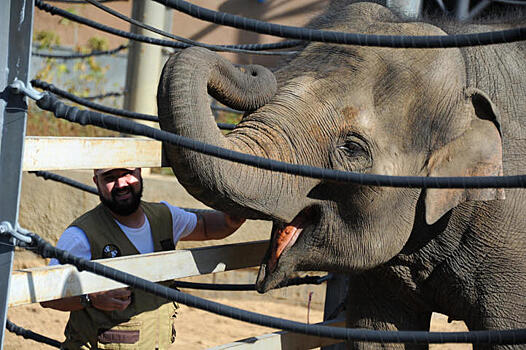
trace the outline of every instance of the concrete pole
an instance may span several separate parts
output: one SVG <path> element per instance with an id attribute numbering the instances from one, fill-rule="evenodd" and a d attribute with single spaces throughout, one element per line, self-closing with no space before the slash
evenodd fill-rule
<path id="1" fill-rule="evenodd" d="M 161 71 L 162 53 L 162 46 L 143 43 L 131 40 L 128 52 L 124 105 L 124 109 L 145 114 L 157 115 L 156 93 Z M 153 1 L 137 0 L 133 0 L 132 11 L 132 18 L 149 25 L 163 29 L 166 16 L 165 6 Z M 131 24 L 131 32 L 147 36 L 162 38 L 157 34 Z M 152 127 L 158 127 L 157 123 L 145 121 L 140 122 Z M 146 168 L 142 170 L 142 175 L 150 175 L 150 169 Z"/>
<path id="2" fill-rule="evenodd" d="M 403 18 L 408 19 L 416 19 L 420 17 L 422 9 L 422 0 L 386 0 L 386 6 L 390 9 L 396 14 Z"/>
<path id="3" fill-rule="evenodd" d="M 162 46 L 154 45 L 132 41 L 128 51 L 128 59 L 126 81 L 126 93 L 124 101 L 124 109 L 142 113 L 157 115 L 156 98 L 157 87 L 161 71 Z M 153 1 L 134 0 L 132 10 L 132 18 L 158 28 L 163 28 L 165 19 L 165 7 L 162 5 Z M 147 30 L 131 25 L 131 31 L 140 34 L 159 38 L 160 36 Z M 149 126 L 157 126 L 156 123 L 146 122 Z"/>

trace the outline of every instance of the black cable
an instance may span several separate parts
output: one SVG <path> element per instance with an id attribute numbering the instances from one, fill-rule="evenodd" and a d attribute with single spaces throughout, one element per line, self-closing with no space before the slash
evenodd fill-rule
<path id="1" fill-rule="evenodd" d="M 403 187 L 412 188 L 521 188 L 526 186 L 526 175 L 504 176 L 456 177 L 432 177 L 379 175 L 348 172 L 321 168 L 305 165 L 293 164 L 264 158 L 225 149 L 151 127 L 128 120 L 98 113 L 93 111 L 82 110 L 65 104 L 59 100 L 51 93 L 46 93 L 35 103 L 42 109 L 53 112 L 56 117 L 84 125 L 93 125 L 115 131 L 144 136 L 211 156 L 268 170 L 330 181 L 345 182 L 371 186 Z"/>
<path id="2" fill-rule="evenodd" d="M 122 37 L 155 45 L 165 46 L 179 49 L 183 49 L 192 46 L 187 44 L 166 40 L 159 39 L 120 30 L 104 25 L 69 12 L 46 3 L 41 0 L 35 0 L 35 6 L 40 9 L 53 15 L 57 14 L 57 15 L 88 26 L 103 31 Z M 272 52 L 264 53 L 259 51 L 264 50 L 288 47 L 286 45 L 291 45 L 298 46 L 299 42 L 297 41 L 290 41 L 285 44 L 279 43 L 268 44 L 226 45 L 223 47 L 231 49 L 249 50 L 251 54 L 262 54 L 283 55 L 279 52 Z"/>
<path id="3" fill-rule="evenodd" d="M 195 289 L 204 290 L 227 291 L 256 291 L 255 284 L 218 284 L 202 283 L 179 281 L 173 281 L 169 288 L 180 288 Z M 321 276 L 313 276 L 299 277 L 291 279 L 283 287 L 295 286 L 308 284 L 312 284 L 319 285 L 332 278 L 332 274 L 328 274 L 328 275 L 320 277 Z"/>
<path id="4" fill-rule="evenodd" d="M 460 332 L 386 331 L 333 327 L 307 324 L 252 312 L 224 305 L 184 293 L 113 268 L 99 264 L 95 261 L 90 261 L 74 256 L 68 252 L 54 247 L 37 235 L 32 233 L 31 250 L 36 252 L 45 258 L 57 258 L 61 264 L 74 264 L 79 271 L 88 271 L 96 274 L 147 292 L 185 305 L 246 322 L 276 329 L 280 329 L 296 333 L 311 335 L 321 337 L 359 341 L 386 343 L 409 343 L 413 344 L 436 343 L 463 343 L 486 344 L 521 344 L 526 343 L 526 329 L 500 330 Z"/>
<path id="5" fill-rule="evenodd" d="M 495 2 L 512 5 L 519 5 L 521 6 L 526 5 L 526 1 L 514 0 L 493 0 L 491 1 Z"/>
<path id="6" fill-rule="evenodd" d="M 170 288 L 181 288 L 203 290 L 226 291 L 255 291 L 255 284 L 216 284 L 202 283 L 179 281 L 175 281 L 171 283 Z"/>
<path id="7" fill-rule="evenodd" d="M 87 4 L 88 3 L 84 0 L 48 0 L 46 1 L 62 3 L 83 4 Z M 101 2 L 110 2 L 125 1 L 129 1 L 127 0 L 98 0 Z"/>
<path id="8" fill-rule="evenodd" d="M 43 53 L 32 51 L 32 55 L 39 57 L 59 59 L 67 60 L 72 59 L 80 59 L 95 56 L 107 55 L 111 55 L 128 48 L 128 45 L 121 45 L 114 49 L 102 51 L 93 51 L 89 53 L 76 53 L 65 55 L 47 53 Z"/>
<path id="9" fill-rule="evenodd" d="M 30 81 L 33 86 L 48 91 L 84 106 L 103 112 L 112 114 L 124 117 L 155 122 L 159 122 L 158 117 L 153 115 L 146 114 L 119 109 L 102 105 L 77 96 L 68 92 L 58 88 L 52 84 L 36 79 Z M 223 130 L 233 130 L 236 125 L 223 123 L 217 123 L 218 127 Z"/>
<path id="10" fill-rule="evenodd" d="M 387 35 L 374 35 L 338 32 L 280 25 L 215 11 L 195 5 L 183 0 L 152 0 L 196 18 L 218 24 L 264 34 L 287 38 L 328 43 L 399 48 L 443 48 L 473 46 L 515 42 L 526 39 L 526 27 L 500 31 L 468 34 L 433 36 L 409 36 Z"/>
<path id="11" fill-rule="evenodd" d="M 46 180 L 52 180 L 60 182 L 71 186 L 78 189 L 94 194 L 98 195 L 98 191 L 96 187 L 89 186 L 77 181 L 60 175 L 45 171 L 30 171 L 28 172 L 36 175 L 36 176 L 44 178 Z"/>
<path id="12" fill-rule="evenodd" d="M 152 32 L 187 44 L 192 46 L 196 46 L 206 48 L 213 51 L 218 51 L 238 53 L 242 53 L 255 54 L 250 50 L 246 50 L 234 48 L 231 48 L 219 45 L 213 45 L 199 42 L 169 33 L 134 19 L 124 15 L 115 10 L 100 3 L 96 0 L 86 0 L 86 1 L 104 11 L 116 17 L 129 23 Z M 273 55 L 277 54 L 282 55 L 288 55 L 296 53 L 294 52 L 283 52 L 275 53 L 263 52 L 258 53 L 264 55 Z"/>
<path id="13" fill-rule="evenodd" d="M 243 114 L 243 112 L 238 110 L 233 109 L 228 107 L 224 107 L 215 105 L 212 105 L 211 108 L 215 110 L 228 112 L 231 113 L 239 114 Z"/>
<path id="14" fill-rule="evenodd" d="M 110 97 L 120 97 L 126 94 L 125 93 L 124 91 L 119 91 L 117 92 L 110 92 L 97 95 L 89 96 L 83 98 L 86 100 L 91 100 L 102 99 Z"/>
<path id="15" fill-rule="evenodd" d="M 35 174 L 37 176 L 42 177 L 46 180 L 51 180 L 66 184 L 78 189 L 82 190 L 95 195 L 98 195 L 98 191 L 97 188 L 89 186 L 72 179 L 53 173 L 45 171 L 29 171 L 28 173 Z M 181 207 L 183 210 L 195 213 L 198 212 L 214 212 L 214 210 L 210 209 L 185 208 Z M 321 284 L 327 276 L 319 278 Z M 308 282 L 312 284 L 319 284 L 315 282 Z M 306 276 L 306 281 L 310 280 Z"/>
<path id="16" fill-rule="evenodd" d="M 52 346 L 52 347 L 61 348 L 61 342 L 31 331 L 18 326 L 10 321 L 9 319 L 6 319 L 6 329 L 11 332 L 26 339 L 30 339 L 42 343 Z"/>
<path id="17" fill-rule="evenodd" d="M 58 88 L 52 84 L 36 79 L 31 80 L 31 85 L 35 87 L 48 91 L 52 92 L 57 95 L 87 107 L 103 112 L 121 116 L 128 118 L 157 122 L 159 121 L 157 116 L 123 110 L 115 108 L 102 105 L 77 96 L 68 92 Z"/>

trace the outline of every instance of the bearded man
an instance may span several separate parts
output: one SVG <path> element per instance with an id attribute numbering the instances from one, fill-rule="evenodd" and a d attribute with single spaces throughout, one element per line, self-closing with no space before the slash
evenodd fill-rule
<path id="1" fill-rule="evenodd" d="M 235 232 L 246 219 L 232 217 L 219 211 L 196 213 L 188 212 L 166 202 L 152 203 L 142 201 L 143 182 L 140 168 L 110 168 L 94 170 L 93 180 L 98 189 L 101 202 L 98 206 L 79 217 L 63 232 L 56 247 L 65 250 L 76 256 L 90 260 L 170 250 L 174 250 L 178 240 L 191 240 L 195 241 L 225 238 Z M 166 349 L 175 339 L 175 330 L 173 324 L 177 306 L 167 300 L 136 289 L 123 288 L 114 290 L 93 293 L 44 302 L 42 306 L 70 312 L 70 317 L 65 330 L 66 339 L 62 345 L 62 349 L 93 349 L 106 348 L 147 349 Z M 56 259 L 52 259 L 49 265 L 55 265 L 59 263 Z"/>

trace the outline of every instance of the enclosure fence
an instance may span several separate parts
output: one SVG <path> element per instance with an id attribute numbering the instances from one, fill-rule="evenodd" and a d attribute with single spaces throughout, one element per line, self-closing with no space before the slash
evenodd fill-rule
<path id="1" fill-rule="evenodd" d="M 126 38 L 179 49 L 194 45 L 207 46 L 213 50 L 243 53 L 261 53 L 265 50 L 298 46 L 304 41 L 400 48 L 440 48 L 485 45 L 513 42 L 526 39 L 526 27 L 502 31 L 461 35 L 412 37 L 404 36 L 383 36 L 333 32 L 277 25 L 204 9 L 181 0 L 153 0 L 192 16 L 218 24 L 296 40 L 268 45 L 261 44 L 220 46 L 198 43 L 166 33 L 170 38 L 181 42 L 156 39 L 116 30 L 59 9 L 40 0 L 28 1 L 8 0 L 9 11 L 0 14 L 0 25 L 6 34 L 0 38 L 0 47 L 6 48 L 0 59 L 0 66 L 5 67 L 8 74 L 0 79 L 0 86 L 4 89 L 0 107 L 1 134 L 0 153 L 0 177 L 4 183 L 0 200 L 0 273 L 2 280 L 0 287 L 0 307 L 3 311 L 2 320 L 8 329 L 30 339 L 57 346 L 56 341 L 21 328 L 6 320 L 7 307 L 49 300 L 62 296 L 44 286 L 52 276 L 65 276 L 75 269 L 69 265 L 44 269 L 45 273 L 34 271 L 11 274 L 14 247 L 19 246 L 47 258 L 57 258 L 61 263 L 74 265 L 82 282 L 74 291 L 74 295 L 115 288 L 127 285 L 176 302 L 227 317 L 259 325 L 299 334 L 332 339 L 327 345 L 343 340 L 418 344 L 431 343 L 526 344 L 526 329 L 459 332 L 424 332 L 404 331 L 396 332 L 346 328 L 296 322 L 256 313 L 224 305 L 190 295 L 154 282 L 201 274 L 195 263 L 199 256 L 212 255 L 218 259 L 205 274 L 257 265 L 268 242 L 257 242 L 192 250 L 190 255 L 185 251 L 118 258 L 105 261 L 86 261 L 54 247 L 36 234 L 23 229 L 17 224 L 21 173 L 24 169 L 23 152 L 27 106 L 25 96 L 34 99 L 40 108 L 51 112 L 56 117 L 83 125 L 91 125 L 127 134 L 145 136 L 153 140 L 189 149 L 211 156 L 271 171 L 313 178 L 372 186 L 424 188 L 522 188 L 526 186 L 526 175 L 475 177 L 425 177 L 387 176 L 338 171 L 305 165 L 287 163 L 227 150 L 118 117 L 70 106 L 58 99 L 54 93 L 93 109 L 130 118 L 157 121 L 156 117 L 122 110 L 107 108 L 65 92 L 45 82 L 33 80 L 33 85 L 48 91 L 40 93 L 31 86 L 28 71 L 31 48 L 32 17 L 34 5 L 41 9 Z M 160 266 L 170 261 L 192 262 L 181 271 L 164 271 L 152 280 L 150 272 L 139 271 L 146 259 L 158 261 Z M 32 170 L 36 175 L 65 182 L 75 187 L 95 194 L 94 189 L 50 174 L 35 166 Z M 332 280 L 330 275 L 322 277 L 311 276 L 291 283 L 321 283 Z M 243 261 L 232 262 L 233 255 L 245 257 Z M 103 9 L 105 7 L 95 0 L 87 0 Z M 226 286 L 224 290 L 233 290 L 241 286 Z M 84 273 L 89 272 L 105 278 L 93 277 Z M 200 286 L 200 288 L 223 288 L 219 286 Z M 135 274 L 125 272 L 131 265 Z M 292 55 L 296 52 L 281 52 L 280 55 Z M 117 161 L 113 166 L 127 166 Z M 144 25 L 148 29 L 158 33 L 154 28 Z M 0 339 L 3 347 L 3 330 Z M 229 130 L 235 126 L 224 126 Z M 230 264 L 219 263 L 224 260 Z"/>

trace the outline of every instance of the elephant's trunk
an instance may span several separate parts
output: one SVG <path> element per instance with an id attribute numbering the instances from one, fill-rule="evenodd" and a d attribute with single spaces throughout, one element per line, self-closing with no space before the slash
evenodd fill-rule
<path id="1" fill-rule="evenodd" d="M 193 47 L 172 56 L 165 65 L 159 84 L 157 99 L 160 127 L 164 130 L 217 146 L 239 152 L 261 155 L 267 153 L 250 146 L 244 147 L 224 136 L 218 128 L 213 117 L 207 92 L 221 102 L 233 108 L 246 111 L 255 110 L 269 101 L 276 91 L 276 82 L 273 74 L 262 66 L 248 66 L 241 70 L 236 68 L 229 62 L 220 56 L 205 49 Z M 250 181 L 250 173 L 254 168 L 223 160 L 171 145 L 165 144 L 166 156 L 178 179 L 190 194 L 209 206 L 248 217 L 260 217 L 260 213 L 269 212 L 263 208 L 252 207 L 255 211 L 247 209 L 243 204 L 251 202 L 258 192 L 257 185 L 265 187 L 269 185 Z"/>

